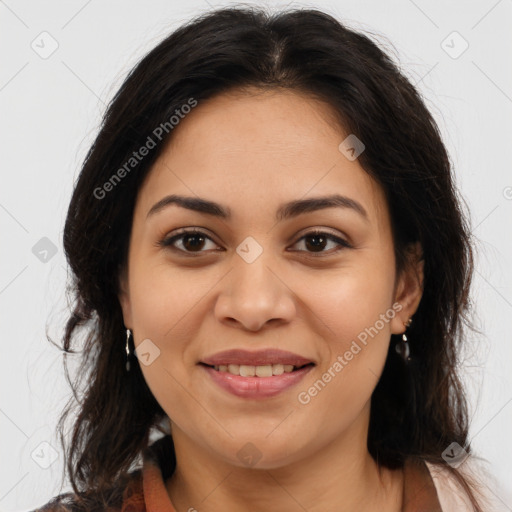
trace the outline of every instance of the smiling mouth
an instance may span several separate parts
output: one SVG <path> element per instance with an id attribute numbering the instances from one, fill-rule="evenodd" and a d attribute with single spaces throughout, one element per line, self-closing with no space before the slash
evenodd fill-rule
<path id="1" fill-rule="evenodd" d="M 292 373 L 309 366 L 314 366 L 314 363 L 308 363 L 300 366 L 296 366 L 287 364 L 251 365 L 240 365 L 236 364 L 222 365 L 209 365 L 202 363 L 205 366 L 222 373 L 227 373 L 238 376 L 245 377 L 268 377 L 279 376 L 288 373 Z"/>

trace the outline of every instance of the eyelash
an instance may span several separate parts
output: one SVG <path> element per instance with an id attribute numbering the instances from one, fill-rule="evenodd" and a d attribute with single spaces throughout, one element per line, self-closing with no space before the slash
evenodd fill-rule
<path id="1" fill-rule="evenodd" d="M 173 245 L 176 241 L 181 239 L 188 235 L 199 235 L 215 243 L 206 233 L 196 229 L 183 229 L 178 233 L 170 237 L 158 241 L 156 245 L 163 248 L 169 248 L 183 253 L 190 256 L 195 257 L 206 251 L 201 250 L 196 252 L 179 249 Z M 305 234 L 293 244 L 294 245 L 308 237 L 324 235 L 328 240 L 336 242 L 339 246 L 343 247 L 330 252 L 322 251 L 318 252 L 297 250 L 291 252 L 305 252 L 309 255 L 332 255 L 344 249 L 353 247 L 346 241 L 328 232 L 316 229 Z"/>

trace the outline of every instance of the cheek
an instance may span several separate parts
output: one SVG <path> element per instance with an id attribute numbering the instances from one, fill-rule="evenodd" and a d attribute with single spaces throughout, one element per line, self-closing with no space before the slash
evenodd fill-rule
<path id="1" fill-rule="evenodd" d="M 390 266 L 382 265 L 374 265 L 370 266 L 361 265 L 338 270 L 321 282 L 314 282 L 308 283 L 308 293 L 310 297 L 310 306 L 328 328 L 328 335 L 331 342 L 337 344 L 345 344 L 376 324 L 379 331 L 390 332 L 389 318 L 383 326 L 380 320 L 388 311 L 388 316 L 394 315 L 392 305 L 394 278 L 394 273 L 389 271 Z"/>
<path id="2" fill-rule="evenodd" d="M 130 278 L 130 287 L 134 325 L 135 342 L 138 354 L 143 344 L 148 338 L 154 345 L 153 350 L 157 355 L 149 365 L 144 364 L 143 359 L 138 361 L 145 380 L 156 400 L 171 418 L 180 420 L 188 431 L 193 429 L 194 425 L 188 422 L 188 418 L 197 418 L 202 412 L 193 408 L 197 402 L 192 400 L 186 390 L 190 388 L 189 366 L 192 356 L 187 357 L 190 341 L 196 337 L 200 324 L 192 321 L 207 283 L 197 284 L 191 272 L 171 272 L 168 266 L 160 264 L 151 266 L 147 264 L 134 265 Z"/>
<path id="3" fill-rule="evenodd" d="M 138 363 L 148 385 L 158 402 L 165 407 L 165 402 L 169 396 L 175 397 L 175 405 L 181 400 L 182 390 L 180 384 L 188 384 L 187 370 L 192 357 L 189 353 L 190 340 L 196 338 L 200 323 L 191 321 L 203 295 L 207 283 L 198 284 L 190 272 L 170 272 L 169 267 L 161 264 L 151 265 L 147 264 L 134 265 L 130 277 L 130 288 L 135 342 L 137 353 L 141 354 L 144 343 L 150 348 L 149 352 L 156 355 L 150 364 L 145 365 L 142 357 Z"/>
<path id="4" fill-rule="evenodd" d="M 355 417 L 370 398 L 384 366 L 387 356 L 391 330 L 390 320 L 396 315 L 392 305 L 392 296 L 394 273 L 386 271 L 390 267 L 381 267 L 344 269 L 321 286 L 315 287 L 310 283 L 310 293 L 313 298 L 310 304 L 317 318 L 328 328 L 322 330 L 326 341 L 320 372 L 322 377 L 318 380 L 306 384 L 311 387 L 299 390 L 306 393 L 302 397 L 301 404 L 309 401 L 320 410 L 329 411 L 343 421 L 336 411 L 344 410 L 343 418 Z"/>
<path id="5" fill-rule="evenodd" d="M 176 269 L 166 262 L 151 264 L 151 259 L 139 257 L 139 263 L 134 264 L 130 277 L 130 290 L 133 316 L 136 325 L 139 329 L 140 336 L 154 338 L 163 342 L 172 339 L 181 340 L 184 332 L 190 337 L 195 332 L 190 330 L 198 327 L 197 322 L 190 324 L 189 317 L 200 304 L 202 300 L 218 280 L 217 276 L 194 269 Z"/>

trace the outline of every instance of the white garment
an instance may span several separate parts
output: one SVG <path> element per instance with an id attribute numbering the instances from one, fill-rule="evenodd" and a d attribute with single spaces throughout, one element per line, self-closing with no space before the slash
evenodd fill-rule
<path id="1" fill-rule="evenodd" d="M 465 491 L 454 477 L 445 466 L 426 463 L 437 491 L 439 501 L 443 512 L 474 512 L 474 509 Z M 512 509 L 512 504 L 508 506 L 498 497 L 497 490 L 497 483 L 484 466 L 475 459 L 475 457 L 470 456 L 458 469 L 463 475 L 470 478 L 480 486 L 480 493 L 477 498 L 484 512 L 510 512 Z"/>

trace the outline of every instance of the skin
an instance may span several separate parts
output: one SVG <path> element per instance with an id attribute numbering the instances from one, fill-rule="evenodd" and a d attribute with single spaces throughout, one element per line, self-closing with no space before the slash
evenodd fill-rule
<path id="1" fill-rule="evenodd" d="M 150 389 L 169 417 L 177 456 L 177 470 L 165 485 L 176 510 L 224 511 L 305 510 L 313 512 L 366 510 L 397 511 L 401 509 L 403 472 L 379 468 L 367 451 L 370 399 L 385 363 L 391 335 L 405 332 L 404 324 L 418 308 L 422 292 L 423 270 L 417 246 L 408 270 L 396 276 L 389 212 L 382 189 L 357 163 L 346 158 L 337 147 L 348 134 L 334 122 L 330 106 L 295 92 L 246 90 L 226 93 L 200 103 L 182 120 L 139 191 L 134 214 L 127 267 L 121 276 L 120 300 L 126 327 L 132 329 L 136 347 L 148 337 L 161 351 L 150 365 L 140 365 Z M 272 347 L 292 351 L 317 363 L 299 384 L 267 400 L 242 399 L 219 388 L 197 363 L 206 356 L 234 347 L 255 350 Z M 397 302 L 402 308 L 307 405 L 299 402 L 297 393 L 308 390 L 350 347 L 353 340 Z M 359 202 L 367 212 L 367 220 L 351 208 L 322 209 L 277 222 L 274 215 L 281 204 L 291 200 L 331 195 L 335 191 Z M 172 205 L 147 218 L 149 208 L 169 193 L 204 198 L 230 208 L 232 219 L 222 219 Z M 174 242 L 175 249 L 158 246 L 158 242 L 181 228 L 197 227 L 209 237 L 195 249 L 182 238 Z M 329 240 L 320 254 L 302 237 L 315 227 L 350 242 L 350 249 Z M 248 235 L 254 238 L 264 251 L 254 262 L 248 264 L 235 250 Z M 236 455 L 250 441 L 261 459 L 251 468 Z"/>

